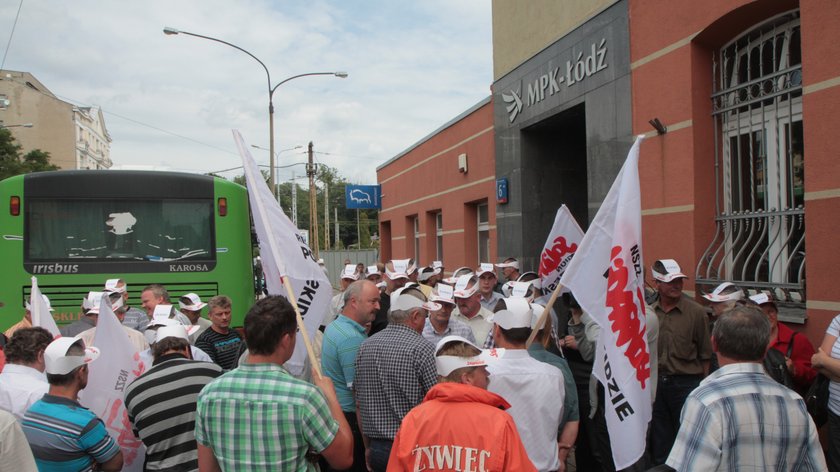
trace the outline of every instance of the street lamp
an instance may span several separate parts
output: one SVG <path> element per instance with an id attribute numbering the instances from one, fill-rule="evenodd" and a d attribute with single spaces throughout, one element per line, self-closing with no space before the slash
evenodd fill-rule
<path id="1" fill-rule="evenodd" d="M 281 85 L 294 79 L 307 76 L 322 75 L 330 75 L 341 78 L 348 78 L 348 73 L 343 71 L 329 72 L 314 72 L 301 74 L 289 77 L 281 81 L 272 87 L 270 73 L 268 69 L 264 63 L 250 52 L 240 47 L 228 42 L 215 38 L 203 35 L 188 32 L 169 27 L 164 27 L 163 32 L 167 35 L 172 35 L 183 34 L 213 41 L 229 46 L 245 53 L 259 63 L 266 72 L 267 78 L 269 101 L 270 155 L 270 175 L 269 184 L 275 198 L 277 198 L 277 190 L 275 184 L 275 163 L 274 140 L 274 116 L 273 95 L 276 89 Z"/>

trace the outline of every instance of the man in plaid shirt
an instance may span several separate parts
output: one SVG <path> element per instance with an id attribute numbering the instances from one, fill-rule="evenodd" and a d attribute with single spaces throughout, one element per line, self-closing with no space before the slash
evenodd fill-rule
<path id="1" fill-rule="evenodd" d="M 722 470 L 800 471 L 806 472 L 827 470 L 824 455 L 817 436 L 817 430 L 806 409 L 803 399 L 795 392 L 774 381 L 764 371 L 762 360 L 768 348 L 770 337 L 770 323 L 758 308 L 739 306 L 723 314 L 714 325 L 711 341 L 721 367 L 701 382 L 700 386 L 690 393 L 682 409 L 679 432 L 665 464 L 679 471 Z"/>
<path id="2" fill-rule="evenodd" d="M 429 310 L 440 310 L 440 304 L 427 302 L 424 293 L 414 284 L 391 293 L 387 327 L 361 344 L 356 360 L 355 393 L 361 429 L 366 441 L 368 462 L 374 472 L 385 472 L 393 441 L 403 418 L 411 409 L 421 403 L 426 394 L 437 382 L 437 377 L 433 344 L 421 336 Z"/>
<path id="3" fill-rule="evenodd" d="M 353 437 L 335 394 L 334 386 L 328 377 L 319 377 L 313 372 L 313 382 L 318 388 L 291 376 L 282 366 L 294 352 L 296 333 L 295 311 L 283 297 L 271 296 L 257 302 L 246 315 L 244 325 L 249 353 L 248 361 L 207 385 L 198 396 L 195 434 L 198 445 L 199 470 L 298 471 L 316 470 L 313 453 L 320 453 L 333 468 L 342 469 L 349 467 L 353 460 Z"/>

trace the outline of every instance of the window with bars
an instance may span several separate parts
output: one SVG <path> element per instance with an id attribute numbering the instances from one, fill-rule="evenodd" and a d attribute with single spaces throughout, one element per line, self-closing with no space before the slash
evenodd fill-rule
<path id="1" fill-rule="evenodd" d="M 805 262 L 804 165 L 800 29 L 799 10 L 780 15 L 739 36 L 719 50 L 714 59 L 713 115 L 716 122 L 716 233 L 697 266 L 697 282 L 708 287 L 727 279 L 752 292 L 770 290 L 782 302 L 804 307 L 805 296 L 804 275 Z"/>

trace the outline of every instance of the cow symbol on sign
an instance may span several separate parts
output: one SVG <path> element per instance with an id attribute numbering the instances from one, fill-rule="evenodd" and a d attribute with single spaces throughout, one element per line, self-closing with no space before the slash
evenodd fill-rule
<path id="1" fill-rule="evenodd" d="M 354 189 L 350 191 L 350 199 L 357 203 L 363 203 L 372 204 L 371 198 L 369 194 L 359 189 Z"/>

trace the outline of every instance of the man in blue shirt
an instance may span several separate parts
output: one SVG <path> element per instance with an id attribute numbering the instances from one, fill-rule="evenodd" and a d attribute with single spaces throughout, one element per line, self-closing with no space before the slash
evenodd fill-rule
<path id="1" fill-rule="evenodd" d="M 88 364 L 99 356 L 99 351 L 93 347 L 86 348 L 81 338 L 61 337 L 49 344 L 44 352 L 45 367 L 50 388 L 48 393 L 40 400 L 33 404 L 25 414 L 22 423 L 22 427 L 33 452 L 39 471 L 75 470 L 84 471 L 90 470 L 117 471 L 122 470 L 123 458 L 119 446 L 108 433 L 102 420 L 78 403 L 78 393 L 88 385 Z"/>
<path id="2" fill-rule="evenodd" d="M 356 355 L 361 344 L 366 338 L 365 325 L 373 321 L 379 308 L 380 293 L 375 284 L 367 280 L 358 280 L 349 285 L 344 293 L 343 308 L 336 320 L 329 324 L 324 333 L 322 349 L 322 372 L 333 381 L 340 405 L 354 436 L 354 457 L 353 470 L 365 470 L 365 449 L 356 416 L 356 407 L 353 391 Z"/>

